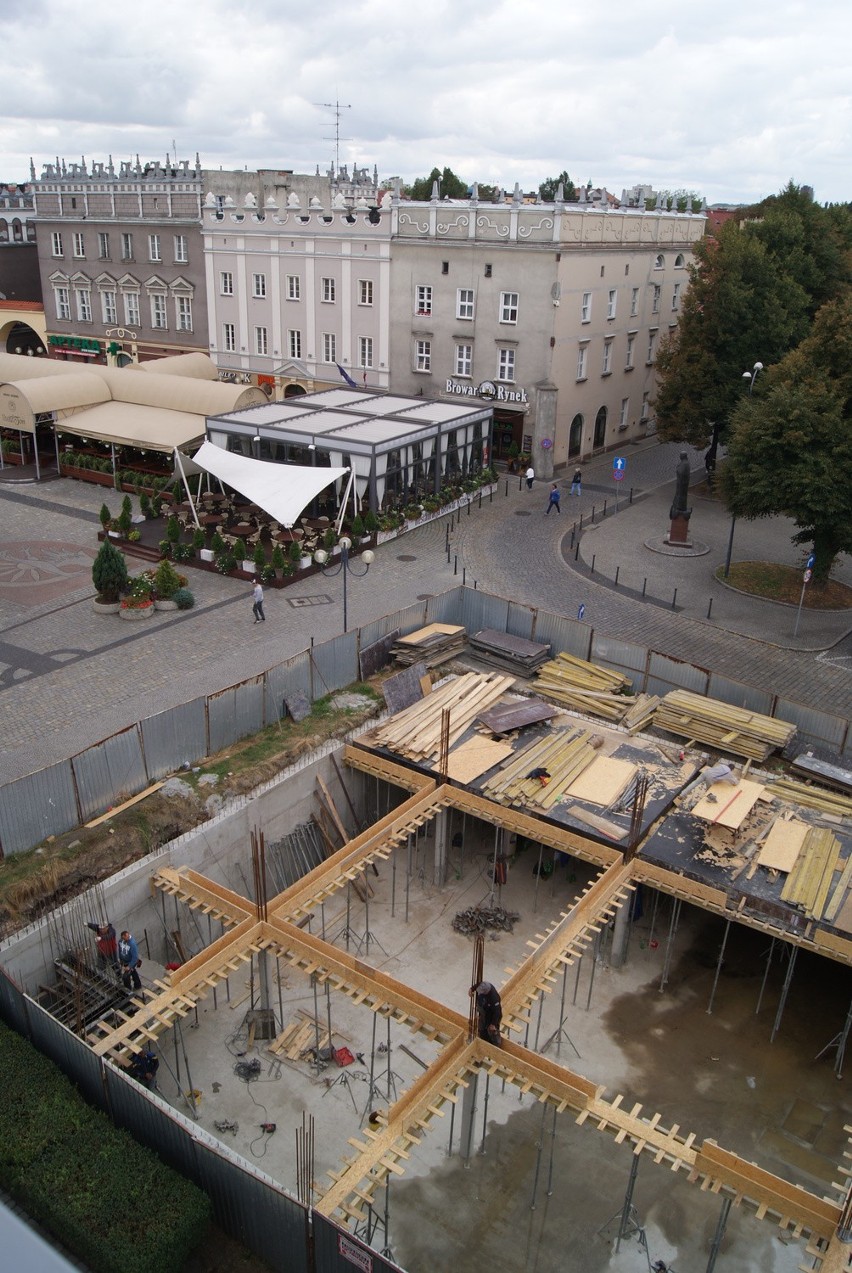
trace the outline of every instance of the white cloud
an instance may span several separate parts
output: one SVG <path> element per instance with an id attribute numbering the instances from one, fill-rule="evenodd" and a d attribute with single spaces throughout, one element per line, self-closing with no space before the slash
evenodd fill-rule
<path id="1" fill-rule="evenodd" d="M 342 102 L 340 158 L 411 179 L 448 164 L 463 178 L 531 188 L 565 167 L 576 180 L 604 184 L 614 192 L 637 181 L 700 190 L 711 201 L 748 201 L 779 190 L 789 178 L 812 184 L 820 200 L 847 200 L 852 106 L 846 53 L 852 34 L 852 8 L 842 0 L 796 3 L 687 0 L 684 14 L 660 0 L 616 0 L 598 8 L 559 0 L 437 1 L 430 6 L 400 6 L 397 0 L 332 0 L 310 11 L 293 0 L 206 0 L 203 6 L 148 0 L 117 12 L 113 3 L 32 2 L 4 22 L 5 83 L 0 178 L 25 180 L 31 154 L 38 167 L 55 157 L 163 158 L 176 141 L 179 158 L 200 154 L 204 166 L 325 169 L 334 158 L 334 114 L 317 103 Z"/>

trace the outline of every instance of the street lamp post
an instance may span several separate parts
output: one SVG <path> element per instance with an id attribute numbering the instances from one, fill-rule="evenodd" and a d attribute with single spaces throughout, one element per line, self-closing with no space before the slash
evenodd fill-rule
<path id="1" fill-rule="evenodd" d="M 724 573 L 726 580 L 729 576 L 734 534 L 736 523 L 736 515 L 732 516 Z M 747 371 L 742 373 L 742 378 L 749 380 L 749 396 L 751 396 L 753 389 L 755 380 L 757 376 L 764 368 L 762 363 L 758 361 L 754 364 L 751 372 Z"/>
<path id="2" fill-rule="evenodd" d="M 350 558 L 349 552 L 352 546 L 352 541 L 348 536 L 344 536 L 338 541 L 341 555 L 340 563 L 333 567 L 326 566 L 330 555 L 324 550 L 319 548 L 314 555 L 314 560 L 326 577 L 333 577 L 342 573 L 343 581 L 343 628 L 345 634 L 348 629 L 347 577 L 350 572 L 356 577 L 365 577 L 376 555 L 370 550 L 366 550 L 359 558 Z M 355 570 L 355 561 L 359 561 L 363 569 Z"/>

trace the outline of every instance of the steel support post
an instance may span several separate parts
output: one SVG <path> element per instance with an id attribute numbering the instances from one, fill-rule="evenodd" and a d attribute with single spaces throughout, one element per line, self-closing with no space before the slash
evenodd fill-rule
<path id="1" fill-rule="evenodd" d="M 731 921 L 727 919 L 723 937 L 720 948 L 716 966 L 714 978 L 709 1001 L 706 1011 L 707 1015 L 712 1015 L 713 1004 L 723 961 L 724 954 L 731 926 Z"/>

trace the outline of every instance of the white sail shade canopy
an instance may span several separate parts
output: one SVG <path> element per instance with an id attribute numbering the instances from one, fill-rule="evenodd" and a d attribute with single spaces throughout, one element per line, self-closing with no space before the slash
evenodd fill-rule
<path id="1" fill-rule="evenodd" d="M 195 464 L 249 498 L 283 526 L 292 527 L 314 498 L 329 485 L 347 475 L 349 468 L 297 466 L 252 459 L 225 450 L 206 440 L 193 458 Z"/>

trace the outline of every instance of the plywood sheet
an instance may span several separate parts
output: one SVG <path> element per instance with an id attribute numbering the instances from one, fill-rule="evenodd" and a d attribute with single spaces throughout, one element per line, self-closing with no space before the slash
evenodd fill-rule
<path id="1" fill-rule="evenodd" d="M 773 869 L 789 872 L 794 866 L 809 828 L 807 824 L 794 819 L 789 821 L 778 817 L 773 825 L 758 857 L 758 864 Z"/>
<path id="2" fill-rule="evenodd" d="M 399 643 L 417 645 L 432 638 L 442 636 L 454 636 L 465 632 L 464 626 L 434 623 L 399 638 Z"/>
<path id="3" fill-rule="evenodd" d="M 483 738 L 473 738 L 454 749 L 449 755 L 447 769 L 447 776 L 456 781 L 468 783 L 505 759 L 513 752 L 513 745 Z"/>
<path id="4" fill-rule="evenodd" d="M 567 793 L 571 798 L 583 800 L 605 806 L 612 804 L 626 789 L 636 772 L 637 766 L 629 761 L 616 759 L 606 756 L 597 756 L 591 763 L 568 788 Z"/>
<path id="5" fill-rule="evenodd" d="M 764 785 L 741 778 L 736 787 L 727 782 L 714 783 L 706 794 L 692 809 L 693 815 L 711 823 L 736 830 L 744 820 L 764 791 Z"/>
<path id="6" fill-rule="evenodd" d="M 852 933 L 852 894 L 848 894 L 846 899 L 836 918 L 833 922 L 833 926 L 839 930 L 848 933 Z"/>

